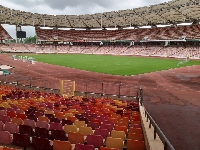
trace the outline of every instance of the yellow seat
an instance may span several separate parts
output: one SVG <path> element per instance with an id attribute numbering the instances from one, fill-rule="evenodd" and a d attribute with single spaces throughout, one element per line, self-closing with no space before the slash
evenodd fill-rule
<path id="1" fill-rule="evenodd" d="M 85 127 L 86 126 L 85 121 L 83 121 L 75 120 L 74 124 L 77 128 L 81 128 L 79 127 L 84 126 Z"/>
<path id="2" fill-rule="evenodd" d="M 78 128 L 74 125 L 65 125 L 64 127 L 64 131 L 68 134 L 70 132 L 78 132 Z"/>
<path id="3" fill-rule="evenodd" d="M 118 131 L 112 130 L 111 133 L 111 137 L 114 138 L 119 138 L 123 139 L 124 142 L 126 138 L 126 135 L 124 131 Z"/>
<path id="4" fill-rule="evenodd" d="M 91 127 L 85 127 L 81 126 L 79 129 L 79 133 L 81 133 L 85 136 L 89 135 L 90 134 L 94 134 L 93 131 Z"/>
<path id="5" fill-rule="evenodd" d="M 124 144 L 123 140 L 121 138 L 117 138 L 107 137 L 106 142 L 106 147 L 111 148 L 116 148 L 120 150 L 123 150 Z"/>

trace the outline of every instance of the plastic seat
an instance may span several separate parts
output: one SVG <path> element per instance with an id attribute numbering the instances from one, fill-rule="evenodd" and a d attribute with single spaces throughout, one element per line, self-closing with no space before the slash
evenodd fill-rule
<path id="1" fill-rule="evenodd" d="M 31 126 L 25 125 L 19 125 L 19 133 L 23 134 L 27 134 L 29 136 L 33 136 L 34 135 L 33 128 Z"/>
<path id="2" fill-rule="evenodd" d="M 129 132 L 130 133 L 143 134 L 142 128 L 138 128 L 130 127 Z"/>
<path id="3" fill-rule="evenodd" d="M 50 141 L 46 138 L 32 137 L 32 146 L 34 150 L 51 150 L 52 148 L 50 144 Z"/>
<path id="4" fill-rule="evenodd" d="M 103 122 L 102 120 L 103 124 L 111 124 L 114 128 L 115 124 L 113 121 L 107 120 L 103 120 Z"/>
<path id="5" fill-rule="evenodd" d="M 129 139 L 127 141 L 127 150 L 145 150 L 145 145 L 144 141 L 140 141 Z"/>
<path id="6" fill-rule="evenodd" d="M 129 122 L 124 122 L 120 121 L 115 125 L 122 126 L 126 126 L 127 128 L 129 124 L 127 123 Z"/>
<path id="7" fill-rule="evenodd" d="M 127 126 L 120 126 L 116 125 L 115 128 L 116 131 L 124 131 L 125 133 L 126 135 L 128 131 Z"/>
<path id="8" fill-rule="evenodd" d="M 49 126 L 48 122 L 44 121 L 37 121 L 36 124 L 36 126 L 42 128 L 46 128 L 48 131 L 49 128 Z"/>
<path id="9" fill-rule="evenodd" d="M 99 119 L 91 119 L 90 122 L 95 122 L 99 124 L 100 127 L 101 124 L 101 120 Z"/>
<path id="10" fill-rule="evenodd" d="M 17 124 L 18 126 L 24 124 L 23 120 L 20 118 L 13 117 L 12 120 L 12 122 Z"/>
<path id="11" fill-rule="evenodd" d="M 85 140 L 84 139 L 84 135 L 80 133 L 70 132 L 68 134 L 68 141 L 72 144 L 78 144 L 76 143 L 84 144 Z"/>
<path id="12" fill-rule="evenodd" d="M 64 114 L 60 115 L 62 114 L 54 116 L 59 119 L 61 122 L 61 120 L 66 118 Z"/>
<path id="13" fill-rule="evenodd" d="M 88 122 L 87 126 L 92 128 L 92 130 L 96 130 L 94 129 L 99 128 L 99 124 L 94 122 Z"/>
<path id="14" fill-rule="evenodd" d="M 0 144 L 11 144 L 13 140 L 12 141 L 12 137 L 11 134 L 7 131 L 0 131 Z"/>
<path id="15" fill-rule="evenodd" d="M 75 147 L 75 149 L 73 150 L 95 150 L 94 146 L 92 145 L 76 144 Z"/>
<path id="16" fill-rule="evenodd" d="M 81 126 L 79 129 L 79 133 L 81 133 L 85 136 L 89 135 L 90 134 L 94 134 L 93 131 L 91 127 L 85 127 Z"/>
<path id="17" fill-rule="evenodd" d="M 21 118 L 23 120 L 27 118 L 28 117 L 24 114 L 17 114 L 17 118 Z"/>
<path id="18" fill-rule="evenodd" d="M 38 121 L 46 121 L 48 123 L 51 121 L 47 118 L 49 117 L 43 116 L 38 116 Z"/>
<path id="19" fill-rule="evenodd" d="M 103 124 L 99 127 L 102 129 L 107 129 L 110 133 L 113 129 L 113 125 L 111 124 Z"/>
<path id="20" fill-rule="evenodd" d="M 103 146 L 104 143 L 103 138 L 101 135 L 87 135 L 87 139 L 86 137 L 87 141 L 87 145 L 92 145 L 96 148 L 101 148 L 99 147 Z"/>
<path id="21" fill-rule="evenodd" d="M 74 122 L 76 122 L 74 121 L 78 119 L 74 116 L 69 116 L 68 115 L 67 120 L 72 120 L 70 121 Z"/>
<path id="22" fill-rule="evenodd" d="M 142 128 L 141 124 L 131 124 L 130 127 L 137 128 Z"/>
<path id="23" fill-rule="evenodd" d="M 0 131 L 3 131 L 5 126 L 5 125 L 1 120 L 0 122 Z"/>
<path id="24" fill-rule="evenodd" d="M 38 119 L 36 115 L 34 114 L 30 114 L 32 115 L 27 115 L 27 119 L 34 120 L 36 123 L 38 120 Z"/>
<path id="25" fill-rule="evenodd" d="M 65 131 L 61 130 L 51 130 L 50 139 L 53 140 L 67 141 L 68 140 L 68 136 L 67 138 Z"/>
<path id="26" fill-rule="evenodd" d="M 54 129 L 55 130 L 63 130 L 63 127 L 61 123 L 59 123 L 51 122 L 50 125 L 50 130 Z"/>
<path id="27" fill-rule="evenodd" d="M 21 149 L 12 148 L 4 146 L 2 149 L 0 147 L 0 150 L 21 150 Z"/>
<path id="28" fill-rule="evenodd" d="M 128 135 L 128 139 L 136 140 L 143 141 L 144 141 L 144 137 L 143 134 L 129 133 Z"/>
<path id="29" fill-rule="evenodd" d="M 80 119 L 79 117 L 79 121 L 85 121 L 85 124 L 88 124 L 89 120 L 89 119 L 85 117 L 81 117 Z"/>
<path id="30" fill-rule="evenodd" d="M 65 125 L 73 125 L 73 122 L 70 120 L 62 119 L 62 123 L 63 127 Z"/>
<path id="31" fill-rule="evenodd" d="M 124 131 L 118 131 L 112 130 L 111 133 L 111 137 L 114 138 L 119 138 L 123 139 L 124 142 L 126 138 L 126 135 Z"/>
<path id="32" fill-rule="evenodd" d="M 36 126 L 36 124 L 34 120 L 29 119 L 25 119 L 24 121 L 24 125 L 27 125 L 32 127 L 33 128 L 37 127 Z"/>
<path id="33" fill-rule="evenodd" d="M 67 141 L 53 140 L 53 150 L 72 150 L 72 146 L 70 142 L 68 141 Z"/>
<path id="34" fill-rule="evenodd" d="M 45 138 L 49 138 L 49 130 L 48 130 L 45 128 L 35 127 L 35 131 L 34 135 L 38 137 Z"/>
<path id="35" fill-rule="evenodd" d="M 117 138 L 107 137 L 106 142 L 106 147 L 111 148 L 116 148 L 120 150 L 123 150 L 124 144 L 123 140 L 121 138 Z"/>
<path id="36" fill-rule="evenodd" d="M 5 110 L 0 110 L 0 116 L 6 115 L 4 116 L 8 115 L 7 114 Z"/>
<path id="37" fill-rule="evenodd" d="M 64 131 L 68 134 L 70 132 L 78 132 L 78 128 L 74 125 L 65 125 L 64 127 Z"/>
<path id="38" fill-rule="evenodd" d="M 104 138 L 102 139 L 106 139 L 109 135 L 109 131 L 106 129 L 95 129 L 94 134 L 96 135 L 100 135 Z"/>
<path id="39" fill-rule="evenodd" d="M 1 116 L 0 117 L 0 121 L 4 122 L 2 123 L 9 122 L 11 121 L 11 118 L 9 116 L 3 115 Z"/>
<path id="40" fill-rule="evenodd" d="M 37 117 L 42 116 L 44 115 L 44 111 L 42 110 L 39 110 L 35 111 L 35 114 Z"/>
<path id="41" fill-rule="evenodd" d="M 12 119 L 12 117 L 16 117 L 16 115 L 15 111 L 7 111 L 7 116 L 10 116 Z"/>
<path id="42" fill-rule="evenodd" d="M 26 147 L 30 147 L 31 145 L 30 137 L 26 134 L 24 134 L 14 133 L 13 136 L 13 144 L 21 147 L 24 147 L 24 150 Z"/>
<path id="43" fill-rule="evenodd" d="M 18 133 L 19 132 L 19 128 L 17 124 L 12 122 L 6 122 L 5 125 L 5 131 L 8 131 L 10 133 Z"/>
<path id="44" fill-rule="evenodd" d="M 120 150 L 115 148 L 110 148 L 101 146 L 99 150 Z"/>
<path id="45" fill-rule="evenodd" d="M 83 121 L 75 120 L 74 124 L 77 128 L 81 128 L 79 127 L 84 126 L 85 127 L 86 126 L 85 121 Z"/>
<path id="46" fill-rule="evenodd" d="M 60 123 L 60 120 L 58 118 L 52 117 L 54 118 L 49 118 L 50 122 L 59 123 Z"/>

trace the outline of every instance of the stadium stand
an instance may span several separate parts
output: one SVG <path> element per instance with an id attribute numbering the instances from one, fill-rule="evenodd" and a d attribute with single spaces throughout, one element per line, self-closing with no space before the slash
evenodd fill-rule
<path id="1" fill-rule="evenodd" d="M 0 144 L 13 144 L 20 148 L 25 147 L 29 148 L 31 147 L 38 149 L 45 145 L 49 148 L 46 149 L 51 149 L 51 147 L 55 147 L 56 141 L 52 141 L 54 140 L 69 141 L 68 145 L 77 147 L 77 142 L 81 140 L 83 145 L 92 145 L 95 147 L 100 148 L 101 146 L 105 146 L 111 148 L 115 148 L 126 149 L 125 141 L 130 138 L 129 134 L 129 128 L 138 128 L 142 130 L 141 126 L 134 126 L 130 127 L 131 123 L 134 120 L 136 115 L 139 121 L 140 119 L 140 113 L 138 109 L 138 103 L 130 101 L 124 101 L 108 99 L 90 98 L 72 97 L 65 98 L 56 94 L 23 90 L 19 92 L 17 100 L 11 98 L 14 90 L 15 92 L 17 88 L 4 85 L 0 85 L 1 92 L 0 97 L 0 107 L 5 109 L 1 109 L 0 119 L 2 126 L 0 137 L 4 136 L 8 136 L 8 140 L 0 138 Z M 62 125 L 60 119 L 58 123 L 48 121 L 53 117 L 56 118 L 58 113 L 63 114 L 69 112 L 76 112 L 76 115 L 72 114 L 75 119 L 73 125 Z M 88 122 L 80 120 L 84 115 L 90 123 L 94 119 L 100 117 L 98 114 L 99 110 L 104 117 L 99 123 L 100 127 L 94 130 L 90 127 L 87 126 Z M 30 114 L 35 115 L 37 111 L 44 110 L 42 109 L 47 109 L 42 116 L 38 116 L 36 121 L 31 119 L 28 119 Z M 8 108 L 13 108 L 13 111 L 16 115 L 16 117 L 12 117 L 8 122 L 4 119 L 8 114 L 11 110 Z M 62 106 L 67 103 L 72 104 L 67 111 L 63 111 Z M 98 129 L 107 131 L 107 136 L 102 138 L 103 131 L 97 132 Z M 117 122 L 125 121 L 128 123 L 124 126 L 119 126 Z M 22 114 L 18 114 L 16 110 L 20 110 L 19 109 L 25 112 Z M 41 139 L 44 143 L 44 145 L 37 144 Z M 111 141 L 120 141 L 118 146 Z M 24 98 L 22 93 L 27 93 L 27 98 Z M 140 140 L 144 141 L 142 137 L 142 133 L 140 133 Z M 6 100 L 2 100 L 2 96 L 6 96 Z M 46 125 L 44 126 L 40 126 L 43 121 Z M 37 99 L 37 95 L 41 95 L 39 99 Z M 96 139 L 94 142 L 93 138 L 97 138 L 99 142 Z M 84 103 L 86 107 L 81 107 Z M 66 115 L 64 119 L 69 119 Z M 81 136 L 79 140 L 77 136 Z M 68 127 L 74 127 L 75 129 L 70 128 Z M 52 107 L 50 109 L 50 103 Z M 62 134 L 66 132 L 67 134 Z M 48 114 L 48 117 L 45 116 Z M 60 109 L 58 110 L 58 106 Z M 144 148 L 140 149 L 144 150 Z"/>

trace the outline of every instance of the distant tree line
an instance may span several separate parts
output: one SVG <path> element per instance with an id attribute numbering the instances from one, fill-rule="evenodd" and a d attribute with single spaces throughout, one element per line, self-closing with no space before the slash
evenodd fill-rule
<path id="1" fill-rule="evenodd" d="M 32 37 L 32 36 L 26 38 L 22 40 L 20 39 L 18 39 L 18 43 L 36 43 L 36 35 Z M 6 41 L 9 43 L 16 43 L 16 39 L 11 39 L 13 40 Z"/>

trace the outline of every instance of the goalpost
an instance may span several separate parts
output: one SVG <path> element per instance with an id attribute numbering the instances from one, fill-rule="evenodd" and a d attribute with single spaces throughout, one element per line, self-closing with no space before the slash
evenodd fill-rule
<path id="1" fill-rule="evenodd" d="M 75 81 L 67 80 L 60 80 L 60 94 L 63 96 L 74 96 L 75 86 Z"/>
<path id="2" fill-rule="evenodd" d="M 177 66 L 182 65 L 180 64 L 184 64 L 188 62 L 189 62 L 189 57 L 184 57 L 186 58 L 180 58 L 179 57 Z"/>

